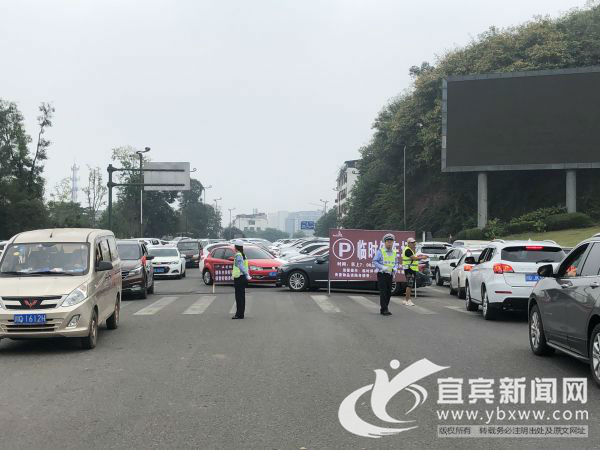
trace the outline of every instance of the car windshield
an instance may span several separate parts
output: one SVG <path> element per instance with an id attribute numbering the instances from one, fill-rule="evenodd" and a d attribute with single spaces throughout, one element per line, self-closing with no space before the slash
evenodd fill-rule
<path id="1" fill-rule="evenodd" d="M 444 254 L 449 250 L 444 246 L 423 246 L 420 251 L 423 253 L 428 254 Z"/>
<path id="2" fill-rule="evenodd" d="M 199 249 L 199 244 L 196 242 L 179 242 L 177 246 L 179 250 L 186 250 L 191 251 L 189 250 L 198 251 Z"/>
<path id="3" fill-rule="evenodd" d="M 166 257 L 174 257 L 178 256 L 178 252 L 177 249 L 173 248 L 149 248 L 148 251 L 149 255 L 153 256 Z"/>
<path id="4" fill-rule="evenodd" d="M 244 255 L 245 253 L 247 259 L 273 259 L 273 257 L 267 252 L 263 250 L 262 249 L 249 247 L 250 248 L 244 248 Z"/>
<path id="5" fill-rule="evenodd" d="M 474 257 L 476 261 L 477 261 L 482 252 L 483 251 L 475 251 L 471 252 L 468 252 L 464 254 L 461 260 L 461 262 L 465 263 L 464 262 L 464 260 L 468 257 Z"/>
<path id="6" fill-rule="evenodd" d="M 540 245 L 525 245 L 503 248 L 501 256 L 502 260 L 513 262 L 525 262 L 536 263 L 545 262 L 549 263 L 556 262 L 560 262 L 566 255 L 560 247 L 547 247 Z"/>
<path id="7" fill-rule="evenodd" d="M 141 258 L 141 254 L 140 247 L 134 244 L 125 244 L 117 243 L 117 247 L 120 259 L 125 260 L 137 260 Z"/>
<path id="8" fill-rule="evenodd" d="M 4 251 L 5 255 L 0 268 L 0 274 L 7 275 L 52 275 L 56 274 L 75 275 L 82 275 L 88 271 L 89 259 L 89 246 L 85 243 L 27 243 L 25 244 L 12 244 Z"/>

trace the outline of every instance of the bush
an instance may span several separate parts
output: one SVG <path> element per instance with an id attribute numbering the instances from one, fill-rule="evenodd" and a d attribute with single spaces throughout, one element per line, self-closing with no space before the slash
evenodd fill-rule
<path id="1" fill-rule="evenodd" d="M 506 234 L 515 234 L 527 232 L 531 232 L 538 231 L 539 227 L 539 223 L 532 221 L 523 221 L 519 222 L 511 222 L 506 224 L 505 228 Z M 545 229 L 545 224 L 543 224 L 543 225 Z"/>
<path id="2" fill-rule="evenodd" d="M 593 226 L 593 221 L 589 216 L 583 213 L 576 212 L 574 213 L 565 213 L 552 215 L 546 218 L 546 226 L 549 231 L 569 229 L 572 228 L 583 228 Z"/>
<path id="3" fill-rule="evenodd" d="M 501 236 L 505 234 L 505 225 L 498 219 L 491 219 L 486 226 L 483 231 L 486 238 L 492 240 Z"/>
<path id="4" fill-rule="evenodd" d="M 460 231 L 455 238 L 457 240 L 485 240 L 486 236 L 483 229 L 476 228 L 471 228 Z"/>

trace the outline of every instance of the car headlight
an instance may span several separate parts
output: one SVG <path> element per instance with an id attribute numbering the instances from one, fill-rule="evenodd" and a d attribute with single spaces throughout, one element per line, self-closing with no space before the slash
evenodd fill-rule
<path id="1" fill-rule="evenodd" d="M 88 288 L 86 282 L 72 291 L 65 299 L 60 306 L 72 306 L 80 303 L 87 298 Z"/>
<path id="2" fill-rule="evenodd" d="M 136 268 L 135 268 L 130 271 L 129 272 L 128 276 L 134 276 L 138 275 L 142 273 L 143 268 L 144 267 L 140 266 Z"/>

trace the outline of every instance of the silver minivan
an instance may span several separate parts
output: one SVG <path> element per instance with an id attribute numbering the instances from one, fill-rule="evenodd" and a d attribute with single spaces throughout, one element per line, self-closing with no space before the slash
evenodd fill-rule
<path id="1" fill-rule="evenodd" d="M 37 230 L 20 233 L 7 242 L 0 264 L 0 338 L 22 339 L 56 337 L 73 337 L 79 339 L 83 348 L 91 349 L 96 346 L 99 324 L 105 321 L 108 329 L 118 328 L 122 288 L 121 265 L 113 232 L 107 230 L 70 228 Z"/>

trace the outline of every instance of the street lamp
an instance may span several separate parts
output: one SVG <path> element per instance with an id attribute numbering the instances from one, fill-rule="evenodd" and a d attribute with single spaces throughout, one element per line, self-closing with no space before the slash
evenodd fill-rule
<path id="1" fill-rule="evenodd" d="M 220 198 L 217 198 L 213 200 L 215 204 L 215 212 L 218 212 L 218 201 L 221 201 L 222 199 L 222 197 L 218 197 Z"/>
<path id="2" fill-rule="evenodd" d="M 206 190 L 212 188 L 212 185 L 208 185 L 210 186 L 205 186 L 203 187 L 204 201 L 205 206 L 206 204 Z"/>
<path id="3" fill-rule="evenodd" d="M 325 214 L 327 210 L 326 207 L 327 209 L 327 203 L 330 201 L 321 199 L 319 201 L 323 203 L 324 207 L 323 209 L 323 213 Z"/>
<path id="4" fill-rule="evenodd" d="M 229 224 L 229 228 L 233 227 L 232 226 L 232 211 L 236 209 L 237 208 L 228 208 L 230 220 Z"/>
<path id="5" fill-rule="evenodd" d="M 139 162 L 140 184 L 140 238 L 144 238 L 143 217 L 143 192 L 144 188 L 143 181 L 143 154 L 148 152 L 152 149 L 149 147 L 145 147 L 144 151 L 139 150 L 135 152 L 139 157 Z"/>

